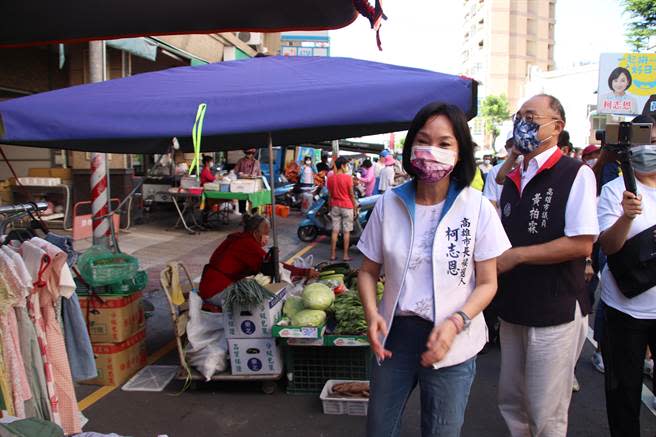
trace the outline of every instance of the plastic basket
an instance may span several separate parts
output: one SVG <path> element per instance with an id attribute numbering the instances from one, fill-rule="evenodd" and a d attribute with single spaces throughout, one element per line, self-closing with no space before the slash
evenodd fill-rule
<path id="1" fill-rule="evenodd" d="M 86 282 L 93 287 L 101 286 L 120 283 L 125 280 L 128 280 L 134 277 L 138 270 L 139 264 L 137 258 L 121 253 L 116 254 L 106 249 L 93 246 L 82 255 L 77 263 L 81 274 Z"/>
<path id="2" fill-rule="evenodd" d="M 288 379 L 287 394 L 319 394 L 328 380 L 370 380 L 371 349 L 367 347 L 342 347 L 320 346 L 295 346 L 285 345 L 285 361 Z"/>
<path id="3" fill-rule="evenodd" d="M 368 383 L 368 381 L 328 380 L 324 386 L 320 396 L 322 402 L 324 414 L 342 415 L 367 416 L 369 398 L 335 398 L 329 396 L 334 385 L 346 382 L 359 382 Z"/>
<path id="4" fill-rule="evenodd" d="M 132 278 L 113 284 L 102 286 L 94 286 L 93 288 L 95 293 L 99 295 L 111 294 L 114 295 L 128 295 L 143 290 L 147 286 L 148 280 L 148 276 L 146 271 L 138 271 Z M 89 295 L 89 288 L 77 278 L 75 278 L 76 286 L 76 292 L 80 295 Z"/>

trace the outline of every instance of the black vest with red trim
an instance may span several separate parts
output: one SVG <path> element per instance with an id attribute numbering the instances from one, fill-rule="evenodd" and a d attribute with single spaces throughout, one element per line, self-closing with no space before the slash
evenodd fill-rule
<path id="1" fill-rule="evenodd" d="M 559 325 L 573 321 L 577 299 L 584 315 L 591 313 L 591 305 L 584 281 L 585 258 L 549 265 L 520 265 L 500 276 L 498 297 L 499 315 L 505 321 L 520 325 L 538 327 Z M 565 236 L 566 208 L 572 185 L 582 165 L 580 161 L 564 156 L 558 149 L 528 183 L 520 196 L 521 176 L 519 168 L 512 172 L 505 181 L 499 206 L 502 214 L 502 223 L 513 247 L 543 244 Z"/>

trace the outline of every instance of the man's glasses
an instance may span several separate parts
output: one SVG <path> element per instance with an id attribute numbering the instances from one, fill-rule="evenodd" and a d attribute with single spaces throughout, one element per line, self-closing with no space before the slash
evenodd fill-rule
<path id="1" fill-rule="evenodd" d="M 531 123 L 535 122 L 535 120 L 543 119 L 547 119 L 560 120 L 560 118 L 551 116 L 547 116 L 534 113 L 528 113 L 523 116 L 519 113 L 517 113 L 513 115 L 512 119 L 513 123 L 515 123 L 521 120 Z"/>

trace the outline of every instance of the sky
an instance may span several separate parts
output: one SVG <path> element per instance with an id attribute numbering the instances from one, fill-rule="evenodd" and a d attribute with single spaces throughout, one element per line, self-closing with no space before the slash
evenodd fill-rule
<path id="1" fill-rule="evenodd" d="M 360 17 L 348 27 L 331 32 L 331 56 L 343 56 L 426 69 L 454 74 L 461 74 L 461 46 L 463 35 L 463 0 L 387 0 L 382 4 L 389 19 L 383 22 L 381 33 L 383 51 L 379 53 L 375 40 L 375 33 L 371 30 L 367 19 Z M 601 52 L 623 52 L 629 50 L 624 41 L 624 20 L 620 0 L 556 0 L 555 59 L 557 68 L 566 67 L 579 62 L 597 62 Z M 540 0 L 510 0 L 515 1 L 544 1 Z"/>

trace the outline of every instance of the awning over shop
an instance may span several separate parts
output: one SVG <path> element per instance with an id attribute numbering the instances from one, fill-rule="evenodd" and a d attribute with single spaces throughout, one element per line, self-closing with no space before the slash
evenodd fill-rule
<path id="1" fill-rule="evenodd" d="M 133 55 L 155 62 L 157 55 L 157 45 L 149 39 L 143 38 L 127 38 L 123 39 L 110 40 L 105 43 L 110 47 L 130 53 Z"/>
<path id="2" fill-rule="evenodd" d="M 265 146 L 271 133 L 274 145 L 293 145 L 405 130 L 419 109 L 429 102 L 440 101 L 457 105 L 471 118 L 476 115 L 476 82 L 472 79 L 423 70 L 345 58 L 313 57 L 264 57 L 192 67 L 182 67 L 98 83 L 78 86 L 0 102 L 0 124 L 6 130 L 0 137 L 1 143 L 113 153 L 160 153 L 169 151 L 173 137 L 177 137 L 184 150 L 192 150 L 191 133 L 200 103 L 207 104 L 202 131 L 202 150 L 206 151 Z"/>
<path id="3" fill-rule="evenodd" d="M 0 1 L 0 15 L 2 22 L 0 29 L 0 47 L 107 39 L 124 38 L 137 36 L 227 32 L 234 31 L 272 32 L 291 30 L 314 30 L 335 29 L 344 27 L 354 21 L 357 15 L 353 0 L 190 0 L 186 1 L 172 0 L 120 0 L 104 1 L 70 0 L 63 2 L 30 0 Z"/>
<path id="4" fill-rule="evenodd" d="M 363 153 L 368 153 L 377 154 L 381 152 L 385 147 L 383 144 L 373 143 L 355 142 L 347 140 L 339 140 L 339 149 L 347 151 Z M 332 142 L 323 142 L 314 146 L 326 150 L 332 150 Z"/>

